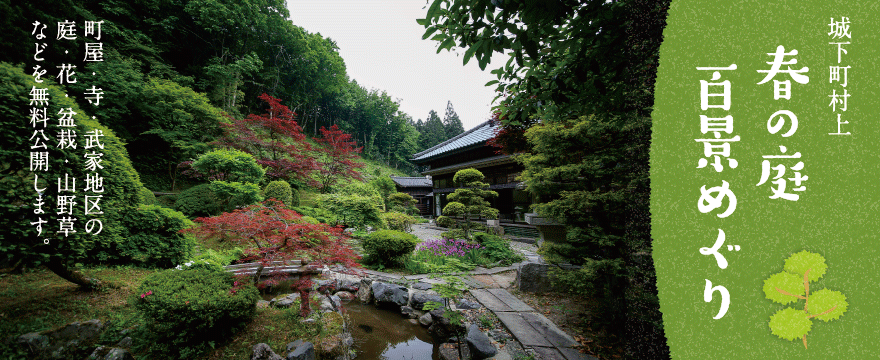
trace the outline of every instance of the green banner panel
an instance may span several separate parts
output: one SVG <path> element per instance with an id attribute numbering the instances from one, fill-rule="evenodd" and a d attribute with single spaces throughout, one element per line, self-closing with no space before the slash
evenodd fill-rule
<path id="1" fill-rule="evenodd" d="M 653 249 L 663 321 L 673 359 L 880 359 L 880 218 L 880 15 L 880 1 L 724 1 L 672 0 L 660 53 L 651 150 L 651 198 Z"/>

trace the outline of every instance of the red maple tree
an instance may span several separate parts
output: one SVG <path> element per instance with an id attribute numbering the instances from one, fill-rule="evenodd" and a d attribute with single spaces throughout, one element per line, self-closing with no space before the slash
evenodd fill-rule
<path id="1" fill-rule="evenodd" d="M 357 263 L 359 256 L 349 245 L 348 240 L 341 227 L 332 227 L 326 224 L 313 224 L 303 221 L 300 214 L 284 207 L 282 203 L 272 200 L 267 201 L 217 216 L 198 218 L 194 221 L 200 225 L 183 231 L 203 240 L 209 239 L 233 242 L 246 248 L 244 262 L 259 262 L 260 266 L 254 276 L 254 282 L 258 281 L 265 267 L 272 266 L 278 270 L 278 264 L 292 264 L 295 259 L 300 261 L 301 277 L 293 286 L 299 291 L 301 300 L 301 313 L 305 318 L 311 312 L 308 299 L 312 285 L 311 276 L 326 265 L 340 265 L 352 273 L 361 266 Z M 269 284 L 275 284 L 287 275 L 280 272 L 270 273 Z"/>
<path id="2" fill-rule="evenodd" d="M 362 174 L 356 169 L 362 168 L 364 165 L 355 161 L 357 154 L 361 152 L 362 147 L 355 148 L 356 144 L 351 135 L 343 132 L 335 124 L 328 129 L 323 127 L 319 128 L 323 137 L 318 139 L 318 142 L 324 145 L 324 153 L 319 161 L 318 175 L 319 189 L 322 193 L 328 193 L 338 181 L 344 178 L 349 178 L 359 180 L 363 180 Z"/>
<path id="3" fill-rule="evenodd" d="M 225 132 L 224 137 L 213 144 L 242 150 L 254 156 L 258 163 L 266 168 L 266 177 L 270 180 L 292 180 L 312 186 L 318 186 L 312 176 L 318 165 L 310 154 L 312 149 L 296 120 L 296 114 L 287 107 L 281 104 L 281 100 L 264 93 L 258 97 L 269 105 L 267 113 L 259 115 L 251 114 L 241 120 L 234 120 L 229 124 L 223 124 Z"/>

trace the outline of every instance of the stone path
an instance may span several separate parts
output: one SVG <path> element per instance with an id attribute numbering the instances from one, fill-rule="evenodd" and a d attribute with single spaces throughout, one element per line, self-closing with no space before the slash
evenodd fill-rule
<path id="1" fill-rule="evenodd" d="M 521 344 L 526 347 L 534 349 L 544 360 L 591 360 L 596 358 L 579 352 L 576 348 L 579 344 L 570 336 L 560 329 L 546 317 L 505 290 L 498 288 L 490 289 L 476 289 L 469 291 L 479 302 L 494 313 Z"/>
<path id="2" fill-rule="evenodd" d="M 579 345 L 576 341 L 543 315 L 507 291 L 516 281 L 516 276 L 519 263 L 509 267 L 498 267 L 490 269 L 478 268 L 459 278 L 471 288 L 470 293 L 484 306 L 495 314 L 523 347 L 531 348 L 545 360 L 599 360 L 592 356 L 580 353 L 575 347 Z M 406 282 L 411 287 L 422 290 L 429 289 L 433 284 L 444 283 L 443 280 L 431 278 L 428 274 L 403 276 L 367 270 L 365 271 L 371 278 L 392 282 Z M 511 247 L 521 253 L 526 259 L 523 263 L 531 262 L 544 263 L 542 258 L 536 253 L 537 249 L 533 244 L 511 242 Z M 439 238 L 442 231 L 425 224 L 413 225 L 412 233 L 421 239 Z"/>

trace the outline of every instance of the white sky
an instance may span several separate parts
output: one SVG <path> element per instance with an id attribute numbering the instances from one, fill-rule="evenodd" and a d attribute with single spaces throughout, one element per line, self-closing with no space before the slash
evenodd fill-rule
<path id="1" fill-rule="evenodd" d="M 440 118 L 444 117 L 447 101 L 451 101 L 456 112 L 467 130 L 488 119 L 491 114 L 491 102 L 495 96 L 494 85 L 485 88 L 484 84 L 497 78 L 490 70 L 504 65 L 508 59 L 506 55 L 496 53 L 484 72 L 480 70 L 475 57 L 466 66 L 462 66 L 462 49 L 456 49 L 457 54 L 445 50 L 436 54 L 437 41 L 421 40 L 426 28 L 416 23 L 416 18 L 424 18 L 426 11 L 426 0 L 286 0 L 293 23 L 312 33 L 318 33 L 335 41 L 340 48 L 339 52 L 345 63 L 349 77 L 365 88 L 385 90 L 392 99 L 399 100 L 400 110 L 410 115 L 414 121 L 418 119 L 426 120 L 430 110 L 435 110 Z"/>

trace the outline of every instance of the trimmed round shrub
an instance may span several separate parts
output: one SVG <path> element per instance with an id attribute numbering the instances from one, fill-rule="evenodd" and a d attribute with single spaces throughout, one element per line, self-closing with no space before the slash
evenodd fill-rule
<path id="1" fill-rule="evenodd" d="M 190 188 L 177 195 L 177 199 L 174 206 L 176 210 L 189 217 L 201 217 L 217 215 L 220 210 L 217 197 L 210 187 L 210 184 L 202 184 Z"/>
<path id="2" fill-rule="evenodd" d="M 286 207 L 290 208 L 292 206 L 292 192 L 290 184 L 283 180 L 277 180 L 269 183 L 266 187 L 263 192 L 263 199 L 271 199 L 273 198 L 280 201 L 284 203 Z"/>
<path id="3" fill-rule="evenodd" d="M 157 204 L 156 203 L 157 199 L 153 193 L 153 192 L 148 189 L 144 187 L 144 188 L 139 189 L 138 194 L 140 200 L 140 204 L 149 205 Z"/>
<path id="4" fill-rule="evenodd" d="M 156 205 L 142 205 L 135 211 L 128 212 L 123 218 L 125 226 L 129 228 L 130 233 L 128 238 L 119 247 L 120 252 L 125 258 L 135 262 L 144 267 L 151 267 L 168 268 L 180 263 L 187 259 L 195 246 L 195 240 L 178 232 L 181 230 L 193 226 L 192 222 L 179 212 Z"/>
<path id="5" fill-rule="evenodd" d="M 470 167 L 469 169 L 464 169 L 457 172 L 456 173 L 453 178 L 453 182 L 456 184 L 466 184 L 466 183 L 482 181 L 484 179 L 484 175 L 479 171 Z"/>
<path id="6" fill-rule="evenodd" d="M 150 358 L 170 358 L 187 359 L 196 358 L 210 348 L 213 342 L 220 342 L 242 328 L 256 314 L 256 303 L 260 298 L 257 290 L 250 282 L 235 283 L 233 276 L 226 272 L 219 272 L 201 268 L 183 270 L 168 270 L 149 275 L 138 288 L 134 299 L 135 307 L 146 321 L 146 333 L 154 335 L 151 348 L 155 353 Z"/>
<path id="7" fill-rule="evenodd" d="M 383 217 L 387 225 L 390 230 L 395 230 L 399 231 L 408 232 L 411 230 L 412 225 L 416 223 L 416 219 L 413 217 L 403 213 L 394 212 L 383 213 Z"/>
<path id="8" fill-rule="evenodd" d="M 393 206 L 398 205 L 406 207 L 411 204 L 415 203 L 415 199 L 410 195 L 406 193 L 397 192 L 391 194 L 387 197 L 389 205 Z"/>
<path id="9" fill-rule="evenodd" d="M 466 208 L 464 204 L 457 202 L 449 202 L 442 210 L 444 214 L 455 215 L 464 215 L 466 211 Z"/>
<path id="10" fill-rule="evenodd" d="M 413 252 L 419 241 L 416 236 L 404 232 L 393 230 L 381 230 L 372 233 L 366 236 L 362 243 L 365 253 L 380 262 L 389 263 Z"/>
<path id="11" fill-rule="evenodd" d="M 213 181 L 216 180 L 234 182 L 252 183 L 257 184 L 261 182 L 265 174 L 265 170 L 257 162 L 252 155 L 239 150 L 216 150 L 203 154 L 192 163 L 192 167 L 201 173 L 207 175 L 209 180 Z"/>
<path id="12" fill-rule="evenodd" d="M 499 217 L 499 210 L 498 210 L 494 208 L 486 208 L 481 212 L 481 216 L 487 219 L 493 220 L 497 220 Z"/>
<path id="13" fill-rule="evenodd" d="M 450 218 L 446 216 L 440 216 L 435 219 L 435 223 L 439 226 L 447 228 L 452 228 L 456 227 L 457 223 L 455 220 Z"/>

